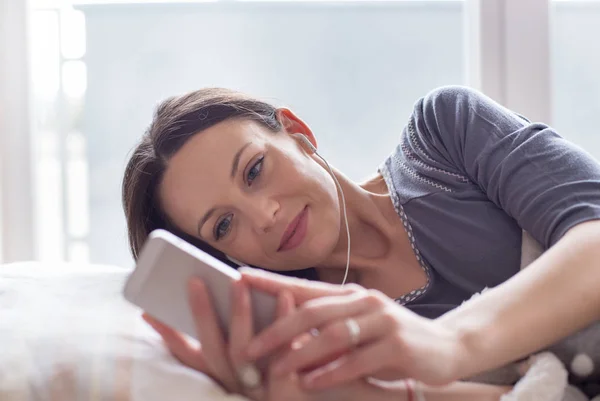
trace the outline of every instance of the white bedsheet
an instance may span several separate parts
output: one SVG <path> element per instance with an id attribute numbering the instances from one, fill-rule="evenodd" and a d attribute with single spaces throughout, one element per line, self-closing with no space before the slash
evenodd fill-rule
<path id="1" fill-rule="evenodd" d="M 91 265 L 50 265 L 33 263 L 0 266 L 0 401 L 31 401 L 36 400 L 61 401 L 82 400 L 123 401 L 194 400 L 240 401 L 246 398 L 226 394 L 207 377 L 176 362 L 163 347 L 159 338 L 143 321 L 138 310 L 122 299 L 121 290 L 128 271 L 115 267 Z"/>
<path id="2" fill-rule="evenodd" d="M 52 265 L 26 263 L 0 266 L 0 401 L 204 401 L 249 401 L 243 397 L 226 394 L 206 376 L 183 366 L 173 359 L 163 346 L 160 339 L 140 318 L 140 311 L 125 301 L 120 293 L 128 271 L 116 267 L 92 265 Z M 550 401 L 562 398 L 554 390 L 549 397 L 550 387 L 556 387 L 556 375 L 552 374 L 553 369 L 540 369 L 529 372 L 513 392 L 502 399 L 508 401 Z M 588 399 L 574 389 L 563 396 L 563 401 L 577 401 Z"/>

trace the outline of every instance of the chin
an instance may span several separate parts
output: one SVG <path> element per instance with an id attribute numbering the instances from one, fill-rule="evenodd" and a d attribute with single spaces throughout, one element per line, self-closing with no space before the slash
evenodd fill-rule
<path id="1" fill-rule="evenodd" d="M 299 271 L 312 268 L 321 265 L 331 253 L 324 249 L 322 245 L 317 247 L 311 246 L 305 246 L 299 249 L 297 249 L 295 253 L 292 253 L 282 260 L 277 262 L 276 265 L 266 268 L 273 271 L 280 272 L 285 274 L 290 272 Z"/>
<path id="2" fill-rule="evenodd" d="M 312 238 L 310 242 L 307 244 L 306 248 L 302 250 L 302 253 L 307 256 L 310 261 L 310 266 L 317 266 L 323 263 L 333 252 L 338 241 L 337 236 L 327 235 L 329 233 L 323 233 L 316 237 Z"/>

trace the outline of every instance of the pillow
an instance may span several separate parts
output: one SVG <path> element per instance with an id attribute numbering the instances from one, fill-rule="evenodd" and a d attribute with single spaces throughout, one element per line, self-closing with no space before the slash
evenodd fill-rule
<path id="1" fill-rule="evenodd" d="M 4 401 L 39 400 L 61 401 L 80 400 L 124 401 L 193 400 L 241 401 L 247 399 L 236 395 L 227 395 L 207 376 L 181 365 L 168 353 L 158 336 L 141 319 L 139 310 L 125 301 L 120 293 L 129 270 L 110 266 L 27 263 L 0 266 L 0 399 Z"/>

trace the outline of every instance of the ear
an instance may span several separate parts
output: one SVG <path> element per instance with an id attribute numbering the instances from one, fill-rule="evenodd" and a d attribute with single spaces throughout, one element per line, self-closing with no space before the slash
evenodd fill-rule
<path id="1" fill-rule="evenodd" d="M 308 125 L 291 111 L 290 109 L 286 108 L 278 108 L 277 111 L 277 118 L 283 126 L 283 129 L 288 135 L 299 134 L 303 135 L 313 146 L 317 150 L 317 142 L 315 137 L 312 131 Z"/>

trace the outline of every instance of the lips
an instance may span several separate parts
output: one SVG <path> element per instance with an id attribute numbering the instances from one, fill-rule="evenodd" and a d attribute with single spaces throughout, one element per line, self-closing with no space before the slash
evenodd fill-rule
<path id="1" fill-rule="evenodd" d="M 282 236 L 281 241 L 279 247 L 277 251 L 282 251 L 294 248 L 298 246 L 302 241 L 306 233 L 307 216 L 308 209 L 306 205 L 304 208 L 290 223 Z"/>

